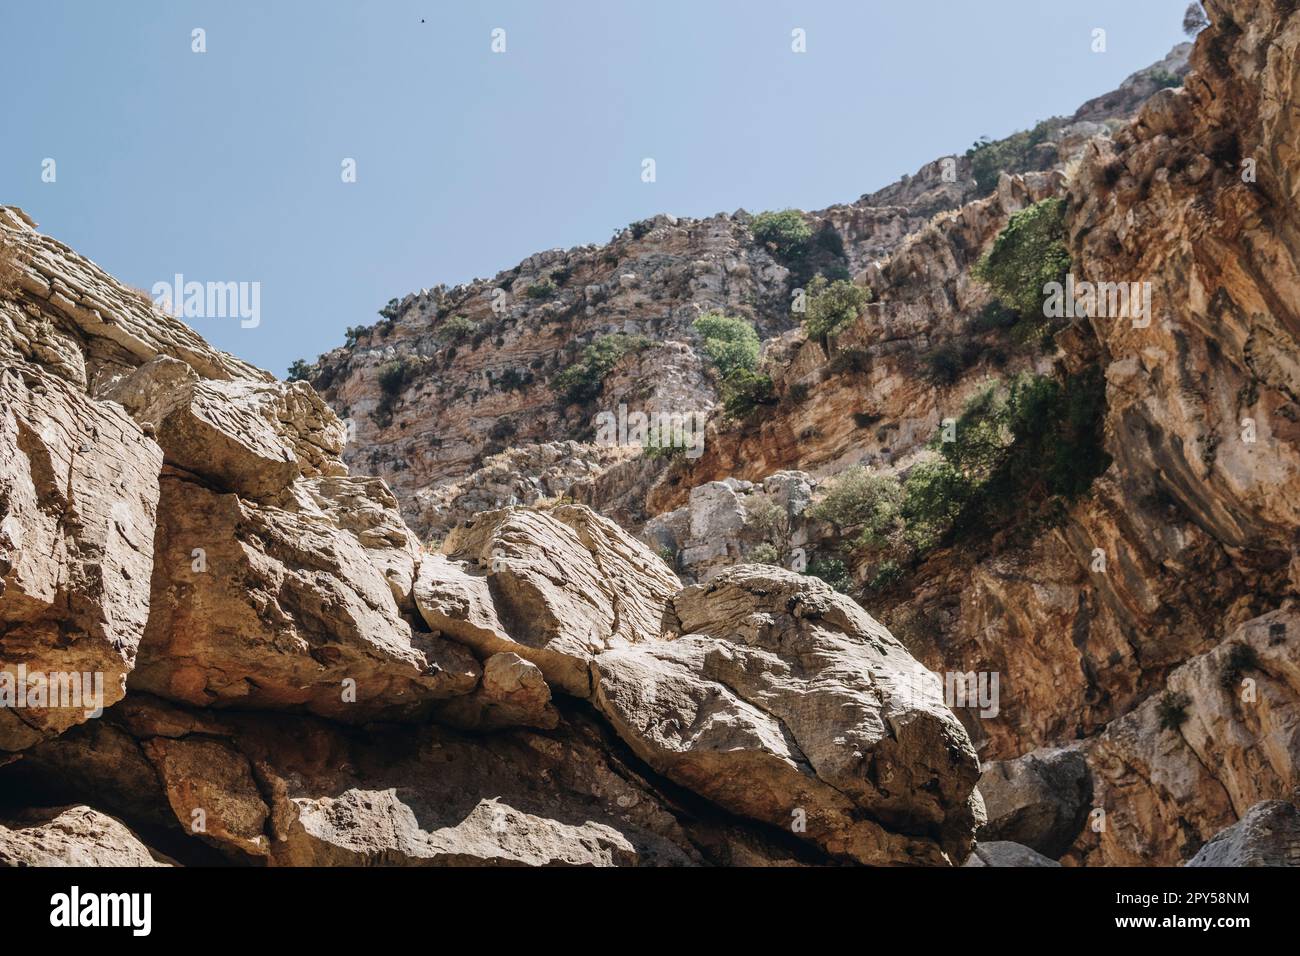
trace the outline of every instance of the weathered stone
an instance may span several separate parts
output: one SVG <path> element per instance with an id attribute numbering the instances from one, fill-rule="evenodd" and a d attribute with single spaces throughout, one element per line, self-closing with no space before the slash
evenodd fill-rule
<path id="1" fill-rule="evenodd" d="M 871 864 L 953 863 L 966 857 L 975 825 L 972 795 L 979 766 L 964 730 L 943 704 L 939 685 L 888 632 L 857 606 L 819 581 L 774 568 L 744 566 L 725 571 L 708 584 L 685 589 L 672 601 L 682 637 L 607 652 L 595 658 L 596 704 L 637 754 L 662 773 L 740 815 L 792 830 L 834 856 Z"/>
<path id="2" fill-rule="evenodd" d="M 1032 848 L 1008 841 L 982 841 L 976 844 L 970 856 L 965 863 L 964 867 L 1059 867 L 1060 863 L 1035 851 Z"/>
<path id="3" fill-rule="evenodd" d="M 1216 834 L 1186 865 L 1190 867 L 1300 867 L 1300 812 L 1293 803 L 1276 800 L 1256 804 L 1238 822 Z"/>
<path id="4" fill-rule="evenodd" d="M 610 648 L 655 638 L 661 633 L 663 610 L 679 582 L 653 553 L 611 522 L 579 506 L 567 506 L 548 512 L 509 510 L 484 514 L 470 527 L 454 531 L 443 545 L 449 555 L 472 562 L 475 568 L 435 559 L 423 563 L 416 587 L 416 602 L 430 627 L 474 648 L 482 657 L 510 650 L 537 665 L 552 685 L 582 698 L 591 693 L 587 665 L 594 654 Z"/>
<path id="5" fill-rule="evenodd" d="M 102 707 L 119 701 L 149 614 L 149 577 L 152 568 L 160 450 L 118 406 L 94 401 L 62 380 L 30 364 L 0 368 L 0 543 L 0 750 L 18 750 L 87 719 L 97 710 L 93 698 L 102 692 Z M 34 697 L 39 680 L 52 681 L 59 700 Z M 19 668 L 29 676 L 29 693 L 19 700 Z M 76 690 L 75 698 L 58 689 Z"/>
<path id="6" fill-rule="evenodd" d="M 1014 760 L 993 762 L 983 767 L 978 786 L 986 807 L 987 821 L 978 832 L 979 842 L 1006 841 L 1022 844 L 1053 859 L 1058 858 L 1068 850 L 1084 825 L 1091 807 L 1092 781 L 1086 757 L 1076 748 L 1049 748 L 1032 752 Z"/>
<path id="7" fill-rule="evenodd" d="M 87 806 L 69 806 L 42 810 L 26 810 L 14 817 L 0 819 L 0 867 L 154 867 L 169 865 L 156 859 L 146 846 L 122 823 Z"/>
<path id="8" fill-rule="evenodd" d="M 161 504 L 151 615 L 131 686 L 191 705 L 306 710 L 344 720 L 427 712 L 432 702 L 474 690 L 481 670 L 470 654 L 457 644 L 415 630 L 401 616 L 389 580 L 355 537 L 319 515 L 290 512 L 218 493 L 179 478 L 166 476 Z"/>

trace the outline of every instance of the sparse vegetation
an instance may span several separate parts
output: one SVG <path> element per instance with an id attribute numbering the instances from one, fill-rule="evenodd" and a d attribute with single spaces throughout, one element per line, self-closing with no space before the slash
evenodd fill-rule
<path id="1" fill-rule="evenodd" d="M 702 316 L 693 323 L 693 329 L 703 340 L 701 350 L 713 364 L 724 379 L 740 370 L 753 370 L 757 367 L 761 344 L 759 337 L 752 324 L 740 318 L 730 317 L 718 312 L 711 312 Z"/>
<path id="2" fill-rule="evenodd" d="M 447 344 L 459 342 L 474 334 L 479 324 L 465 315 L 457 313 L 447 318 L 439 325 L 435 332 L 435 336 L 440 343 Z"/>
<path id="3" fill-rule="evenodd" d="M 788 264 L 806 257 L 813 233 L 802 212 L 792 209 L 780 211 L 771 211 L 758 214 L 751 221 L 750 228 L 755 240 L 768 247 L 777 258 Z"/>
<path id="4" fill-rule="evenodd" d="M 806 292 L 806 310 L 804 329 L 808 338 L 825 342 L 831 334 L 856 319 L 871 297 L 870 291 L 845 280 L 828 281 L 824 276 L 817 276 L 808 285 Z"/>
<path id="5" fill-rule="evenodd" d="M 1190 705 L 1190 698 L 1184 692 L 1165 691 L 1157 702 L 1156 708 L 1160 726 L 1162 730 L 1177 732 L 1188 718 L 1187 709 Z"/>
<path id="6" fill-rule="evenodd" d="M 526 287 L 525 294 L 530 300 L 539 301 L 546 301 L 555 297 L 558 291 L 555 283 L 549 278 L 538 283 L 532 284 Z"/>
<path id="7" fill-rule="evenodd" d="M 773 382 L 769 376 L 747 369 L 740 369 L 722 382 L 721 395 L 725 414 L 732 419 L 745 418 L 760 406 L 776 404 Z"/>
<path id="8" fill-rule="evenodd" d="M 866 548 L 880 545 L 901 525 L 901 509 L 903 502 L 903 491 L 899 482 L 893 477 L 872 474 L 862 467 L 854 467 L 843 472 L 829 482 L 829 491 L 823 499 L 809 509 L 810 516 L 816 519 L 830 522 L 839 533 L 853 532 L 857 534 L 855 548 Z"/>
<path id="9" fill-rule="evenodd" d="M 819 557 L 808 563 L 807 574 L 819 578 L 835 590 L 847 594 L 853 586 L 853 579 L 843 561 L 834 557 Z"/>
<path id="10" fill-rule="evenodd" d="M 617 333 L 600 337 L 583 349 L 578 361 L 553 377 L 549 386 L 561 395 L 567 404 L 587 404 L 598 398 L 606 375 L 622 357 L 630 352 L 639 351 L 649 346 L 649 340 L 643 337 Z"/>
<path id="11" fill-rule="evenodd" d="M 309 381 L 313 366 L 301 359 L 297 359 L 290 364 L 287 371 L 286 380 L 291 382 L 296 381 Z"/>
<path id="12" fill-rule="evenodd" d="M 384 319 L 393 322 L 398 318 L 399 312 L 399 299 L 393 298 L 382 308 L 378 310 L 378 314 Z"/>
<path id="13" fill-rule="evenodd" d="M 972 161 L 972 173 L 981 196 L 991 192 L 996 188 L 1001 173 L 1016 174 L 1044 167 L 1042 163 L 1034 161 L 1038 146 L 1048 142 L 1066 122 L 1058 117 L 1039 122 L 1032 130 L 1018 132 L 1001 140 L 994 141 L 985 136 L 974 143 L 965 155 Z"/>
<path id="14" fill-rule="evenodd" d="M 1016 313 L 1020 320 L 1011 333 L 1018 341 L 1029 341 L 1051 331 L 1054 322 L 1043 315 L 1044 288 L 1048 282 L 1063 283 L 1070 268 L 1070 258 L 1065 243 L 1064 200 L 1050 197 L 1013 215 L 988 252 L 971 271 L 974 277 L 988 285 L 1001 306 Z"/>
<path id="15" fill-rule="evenodd" d="M 775 546 L 767 542 L 763 542 L 750 549 L 747 560 L 751 563 L 781 567 L 780 554 Z"/>
<path id="16" fill-rule="evenodd" d="M 353 326 L 347 328 L 345 332 L 345 345 L 350 348 L 356 345 L 360 339 L 368 334 L 369 330 L 366 326 Z"/>

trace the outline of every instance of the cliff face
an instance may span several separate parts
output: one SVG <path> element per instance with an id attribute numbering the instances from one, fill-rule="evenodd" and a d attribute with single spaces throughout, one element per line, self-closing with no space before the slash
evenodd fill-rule
<path id="1" fill-rule="evenodd" d="M 542 253 L 491 280 L 409 296 L 287 385 L 213 349 L 10 209 L 2 211 L 0 429 L 0 673 L 103 674 L 103 714 L 50 701 L 0 708 L 0 785 L 28 805 L 0 813 L 0 860 L 74 859 L 107 842 L 113 859 L 318 864 L 715 864 L 1132 865 L 1290 860 L 1300 741 L 1296 598 L 1300 583 L 1300 231 L 1296 223 L 1299 11 L 1284 1 L 1207 0 L 1212 25 L 1187 49 L 1031 136 L 989 189 L 979 155 L 935 164 L 869 197 L 803 217 L 815 240 L 808 260 L 755 240 L 749 214 L 637 222 L 605 246 Z M 1026 372 L 1052 383 L 1095 381 L 1097 457 L 1067 463 L 1092 480 L 1048 516 L 1030 496 L 1000 518 L 914 546 L 888 568 L 824 507 L 846 475 L 903 481 L 935 460 L 935 439 L 987 386 Z M 972 269 L 1017 214 L 1056 199 L 1073 281 L 1150 284 L 1151 320 L 1089 308 L 1067 316 L 1049 342 L 1012 337 Z M 715 308 L 754 322 L 773 399 L 739 420 L 720 414 L 718 378 L 697 353 L 692 321 Z M 625 404 L 646 411 L 711 413 L 701 457 L 675 460 L 593 442 L 592 413 Z M 836 333 L 809 339 L 790 303 L 813 272 L 850 275 L 873 299 Z M 557 397 L 554 377 L 608 335 L 629 343 L 583 402 Z M 161 840 L 150 848 L 106 812 Z"/>
<path id="2" fill-rule="evenodd" d="M 772 568 L 733 569 L 708 588 L 686 586 L 647 546 L 584 506 L 484 511 L 431 554 L 414 538 L 383 480 L 351 475 L 341 459 L 347 429 L 307 383 L 283 383 L 215 350 L 74 252 L 41 234 L 18 209 L 1 209 L 0 321 L 3 458 L 0 481 L 0 861 L 12 864 L 198 862 L 442 865 L 958 864 L 968 856 L 981 815 L 976 752 L 934 680 L 886 629 L 819 580 Z"/>

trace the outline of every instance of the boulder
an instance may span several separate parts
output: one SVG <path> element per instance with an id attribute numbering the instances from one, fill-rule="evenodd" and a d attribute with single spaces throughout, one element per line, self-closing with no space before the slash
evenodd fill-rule
<path id="1" fill-rule="evenodd" d="M 1060 867 L 1060 863 L 1037 852 L 1031 848 L 1014 842 L 1004 841 L 982 841 L 976 844 L 970 856 L 965 863 L 964 867 Z"/>
<path id="2" fill-rule="evenodd" d="M 390 580 L 355 536 L 320 514 L 291 512 L 213 491 L 183 478 L 168 476 L 163 480 L 151 616 L 130 687 L 196 706 L 304 710 L 348 721 L 427 713 L 433 702 L 475 690 L 480 666 L 463 646 L 417 630 L 401 616 Z"/>
<path id="3" fill-rule="evenodd" d="M 147 847 L 122 822 L 86 806 L 80 805 L 46 809 L 25 810 L 15 816 L 0 818 L 0 867 L 154 867 L 169 865 L 155 859 Z"/>
<path id="4" fill-rule="evenodd" d="M 580 698 L 591 694 L 587 663 L 600 651 L 659 637 L 666 602 L 680 585 L 676 578 L 650 550 L 613 523 L 580 506 L 567 506 L 543 512 L 512 509 L 483 514 L 471 526 L 453 531 L 442 547 L 450 559 L 428 558 L 422 563 L 414 592 L 417 605 L 430 628 L 475 649 L 481 657 L 509 651 L 537 665 L 551 685 Z"/>
<path id="5" fill-rule="evenodd" d="M 1065 853 L 1081 831 L 1091 808 L 1092 780 L 1086 758 L 1078 748 L 1044 748 L 1012 760 L 991 762 L 983 767 L 978 786 L 986 806 L 987 822 L 979 829 L 980 842 L 1010 842 L 1022 844 L 1055 860 Z"/>
<path id="6" fill-rule="evenodd" d="M 965 731 L 943 702 L 940 684 L 882 627 L 853 602 L 817 580 L 768 566 L 741 566 L 724 571 L 706 585 L 685 588 L 671 603 L 681 637 L 608 651 L 595 658 L 596 705 L 635 752 L 659 772 L 737 814 L 789 830 L 837 858 L 871 864 L 953 864 L 967 857 L 976 821 L 974 790 L 979 764 Z"/>
<path id="7" fill-rule="evenodd" d="M 117 405 L 94 401 L 62 379 L 21 362 L 0 369 L 0 541 L 0 750 L 16 751 L 81 722 L 120 699 L 148 617 L 161 451 Z M 43 682 L 58 693 L 42 697 L 37 688 Z"/>

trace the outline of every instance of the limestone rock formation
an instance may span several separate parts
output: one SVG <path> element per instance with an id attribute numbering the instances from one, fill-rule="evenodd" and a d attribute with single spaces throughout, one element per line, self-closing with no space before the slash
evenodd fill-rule
<path id="1" fill-rule="evenodd" d="M 832 855 L 861 862 L 934 863 L 965 858 L 975 817 L 971 797 L 979 767 L 965 734 L 943 703 L 936 683 L 887 631 L 851 602 L 817 581 L 775 568 L 740 566 L 678 594 L 671 605 L 681 637 L 606 652 L 595 658 L 596 705 L 640 756 L 662 773 L 739 814 L 779 826 L 788 826 Z"/>
<path id="2" fill-rule="evenodd" d="M 1052 859 L 1061 857 L 1075 841 L 1087 818 L 1093 796 L 1091 775 L 1085 756 L 1076 748 L 1050 748 L 1032 752 L 1013 760 L 993 762 L 983 767 L 978 786 L 985 805 L 987 821 L 978 831 L 980 843 L 1006 841 L 1024 845 Z"/>
<path id="3" fill-rule="evenodd" d="M 1052 859 L 1041 854 L 1029 847 L 1009 841 L 978 842 L 964 865 L 966 867 L 1060 867 L 1059 863 Z"/>
<path id="4" fill-rule="evenodd" d="M 1300 812 L 1293 803 L 1276 800 L 1257 804 L 1244 814 L 1239 821 L 1214 836 L 1186 865 L 1190 867 L 1300 867 Z"/>
<path id="5" fill-rule="evenodd" d="M 455 530 L 444 543 L 443 550 L 457 562 L 432 558 L 423 564 L 416 586 L 416 602 L 430 627 L 474 648 L 481 656 L 510 651 L 536 664 L 552 685 L 581 698 L 591 694 L 587 663 L 598 652 L 660 635 L 664 608 L 680 582 L 655 555 L 612 522 L 578 506 L 562 506 L 547 512 L 514 509 L 483 514 L 468 527 Z"/>
<path id="6" fill-rule="evenodd" d="M 120 822 L 87 806 L 70 806 L 55 809 L 23 812 L 15 818 L 0 819 L 0 868 L 41 866 L 70 867 L 149 867 L 164 866 L 134 834 Z"/>

